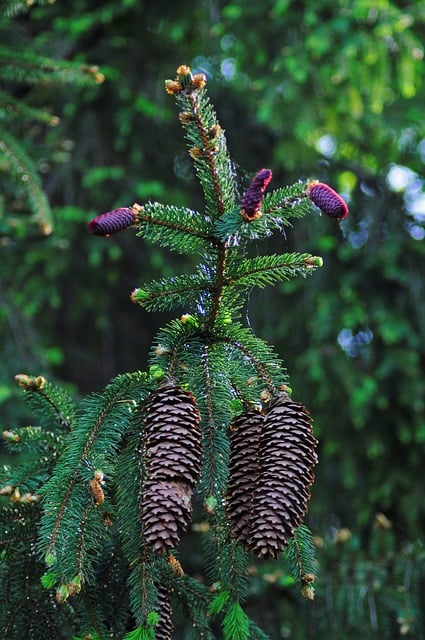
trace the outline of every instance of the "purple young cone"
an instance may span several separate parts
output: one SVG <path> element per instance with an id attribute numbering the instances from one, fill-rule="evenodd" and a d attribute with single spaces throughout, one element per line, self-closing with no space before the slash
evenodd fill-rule
<path id="1" fill-rule="evenodd" d="M 308 191 L 308 194 L 311 200 L 322 212 L 331 217 L 338 220 L 346 218 L 349 212 L 347 205 L 341 196 L 329 186 L 326 184 L 319 182 L 311 186 Z"/>
<path id="2" fill-rule="evenodd" d="M 272 178 L 272 170 L 263 168 L 257 173 L 243 197 L 241 203 L 241 213 L 243 218 L 247 221 L 251 221 L 258 217 L 259 218 L 261 205 L 264 198 L 264 193 L 267 186 Z"/>
<path id="3" fill-rule="evenodd" d="M 133 208 L 119 208 L 97 216 L 88 223 L 88 231 L 94 235 L 105 236 L 121 231 L 133 225 L 137 220 Z"/>

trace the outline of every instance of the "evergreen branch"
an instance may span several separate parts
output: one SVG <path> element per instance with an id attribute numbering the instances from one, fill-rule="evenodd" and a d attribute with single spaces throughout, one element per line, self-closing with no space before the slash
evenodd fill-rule
<path id="1" fill-rule="evenodd" d="M 169 376 L 179 378 L 180 372 L 186 364 L 180 362 L 180 358 L 192 358 L 199 354 L 200 346 L 200 342 L 197 334 L 199 329 L 194 324 L 180 320 L 172 320 L 169 324 L 165 325 L 160 331 L 153 342 L 151 355 L 149 360 L 150 366 L 167 372 Z"/>
<path id="2" fill-rule="evenodd" d="M 223 630 L 224 640 L 249 640 L 250 636 L 249 631 L 249 620 L 238 601 L 233 601 L 229 607 L 224 617 L 222 625 Z"/>
<path id="3" fill-rule="evenodd" d="M 215 636 L 211 630 L 208 618 L 205 615 L 205 610 L 207 610 L 212 598 L 211 590 L 199 581 L 186 574 L 179 577 L 172 576 L 168 579 L 172 592 L 178 597 L 178 603 L 183 610 L 185 618 L 190 620 L 187 626 L 185 637 L 191 640 L 214 640 Z"/>
<path id="4" fill-rule="evenodd" d="M 314 589 L 312 585 L 314 583 L 317 573 L 317 567 L 316 552 L 311 533 L 307 526 L 302 525 L 294 531 L 294 536 L 289 542 L 288 546 L 285 553 L 285 558 L 292 575 L 296 581 L 300 583 L 303 595 L 313 600 L 314 594 Z"/>
<path id="5" fill-rule="evenodd" d="M 103 82 L 104 76 L 99 71 L 98 67 L 65 60 L 57 60 L 23 50 L 19 51 L 0 44 L 0 79 L 22 83 L 31 83 L 58 84 L 70 83 L 84 86 Z"/>
<path id="6" fill-rule="evenodd" d="M 262 206 L 263 215 L 267 215 L 284 212 L 290 214 L 296 205 L 297 205 L 303 200 L 307 198 L 307 183 L 299 181 L 295 184 L 269 191 L 265 195 Z"/>
<path id="7" fill-rule="evenodd" d="M 216 237 L 225 242 L 230 246 L 237 246 L 244 242 L 269 237 L 275 231 L 284 231 L 285 227 L 291 226 L 290 218 L 299 218 L 311 212 L 311 202 L 306 193 L 306 183 L 297 183 L 290 186 L 267 193 L 264 198 L 261 209 L 261 214 L 258 218 L 248 222 L 243 219 L 240 207 L 237 207 L 223 215 L 221 219 L 216 222 L 214 230 Z"/>
<path id="8" fill-rule="evenodd" d="M 96 568 L 95 580 L 89 585 L 83 585 L 80 596 L 71 601 L 76 610 L 78 618 L 78 628 L 83 640 L 90 632 L 93 638 L 101 639 L 111 637 L 122 638 L 131 614 L 128 607 L 129 595 L 126 583 L 128 576 L 128 568 L 123 555 L 117 529 L 110 521 L 109 526 L 110 535 L 106 539 L 101 552 L 101 559 Z M 110 516 L 115 522 L 115 511 L 103 515 Z M 113 600 L 114 606 L 109 606 Z"/>
<path id="9" fill-rule="evenodd" d="M 225 280 L 224 278 L 227 255 L 227 250 L 224 245 L 221 245 L 217 260 L 214 283 L 212 291 L 213 295 L 211 309 L 206 324 L 206 329 L 211 330 L 215 323 L 219 312 Z"/>
<path id="10" fill-rule="evenodd" d="M 49 463 L 52 463 L 55 454 L 51 454 L 48 458 L 46 455 L 37 456 L 37 451 L 30 451 L 36 457 L 30 461 L 26 460 L 21 465 L 3 468 L 0 477 L 0 482 L 3 487 L 10 487 L 10 492 L 11 500 L 15 502 L 28 503 L 36 502 L 39 498 L 38 492 L 45 484 L 48 480 L 50 475 Z"/>
<path id="11" fill-rule="evenodd" d="M 116 479 L 116 490 L 119 524 L 119 532 L 122 543 L 122 547 L 130 569 L 128 580 L 128 586 L 130 594 L 130 605 L 134 618 L 139 626 L 144 625 L 150 612 L 154 610 L 155 604 L 155 593 L 154 582 L 155 568 L 147 548 L 144 543 L 142 520 L 143 505 L 142 500 L 144 482 L 146 473 L 145 468 L 145 456 L 143 432 L 144 412 L 143 406 L 139 405 L 133 417 L 131 431 L 126 440 L 126 445 L 118 459 Z"/>
<path id="12" fill-rule="evenodd" d="M 271 347 L 261 339 L 256 337 L 250 329 L 244 327 L 238 322 L 221 329 L 214 334 L 214 339 L 228 344 L 230 349 L 228 356 L 229 364 L 232 368 L 242 366 L 246 373 L 245 385 L 253 386 L 257 384 L 264 385 L 273 392 L 283 385 L 286 385 L 287 379 L 286 372 L 280 359 L 274 353 Z"/>
<path id="13" fill-rule="evenodd" d="M 232 398 L 232 391 L 225 373 L 227 369 L 227 364 L 224 350 L 213 345 L 204 344 L 201 348 L 200 360 L 197 370 L 193 370 L 191 387 L 194 391 L 197 398 L 202 421 L 204 459 L 199 486 L 205 500 L 212 498 L 218 506 L 221 502 L 227 479 L 228 470 L 227 465 L 229 453 L 229 444 L 224 430 L 230 421 L 231 417 L 230 403 Z"/>
<path id="14" fill-rule="evenodd" d="M 33 212 L 33 219 L 39 226 L 44 235 L 49 235 L 52 230 L 52 220 L 50 207 L 46 196 L 43 190 L 37 169 L 31 158 L 27 155 L 23 148 L 15 138 L 5 131 L 1 129 L 0 136 L 0 158 L 3 157 L 7 162 L 7 167 L 14 177 L 20 181 L 28 196 L 29 203 Z"/>
<path id="15" fill-rule="evenodd" d="M 41 376 L 28 376 L 25 374 L 19 374 L 14 377 L 18 384 L 24 391 L 24 399 L 41 421 L 42 425 L 46 425 L 51 430 L 57 428 L 67 431 L 71 430 L 75 418 L 76 408 L 76 404 L 67 392 L 61 387 L 51 384 Z"/>
<path id="16" fill-rule="evenodd" d="M 30 6 L 37 4 L 41 6 L 48 4 L 50 0 L 35 0 L 35 2 L 30 4 L 27 0 L 24 2 L 16 0 L 3 0 L 3 5 L 0 10 L 0 14 L 7 18 L 13 18 L 30 10 Z"/>
<path id="17" fill-rule="evenodd" d="M 269 636 L 262 631 L 254 622 L 250 620 L 249 623 L 250 640 L 271 640 Z"/>
<path id="18" fill-rule="evenodd" d="M 0 640 L 17 640 L 24 637 L 33 638 L 43 637 L 46 632 L 52 638 L 62 638 L 70 629 L 63 611 L 56 611 L 57 607 L 53 599 L 47 596 L 40 582 L 41 567 L 35 555 L 35 542 L 37 538 L 37 529 L 40 513 L 38 505 L 15 504 L 4 506 L 0 512 L 0 598 L 2 605 L 0 609 Z"/>
<path id="19" fill-rule="evenodd" d="M 190 209 L 177 207 L 154 202 L 149 202 L 141 207 L 138 206 L 138 234 L 161 246 L 165 246 L 180 253 L 196 253 L 210 250 L 219 242 L 212 236 L 211 224 L 208 218 Z"/>
<path id="20" fill-rule="evenodd" d="M 11 548 L 13 554 L 21 546 L 31 542 L 35 543 L 38 535 L 37 526 L 38 520 L 40 516 L 40 508 L 38 504 L 31 504 L 16 503 L 3 505 L 0 511 L 0 554 L 6 548 Z"/>
<path id="21" fill-rule="evenodd" d="M 49 558 L 55 558 L 59 571 L 71 581 L 77 573 L 80 565 L 84 564 L 84 578 L 91 576 L 94 550 L 104 538 L 105 533 L 103 523 L 97 508 L 98 501 L 92 499 L 89 490 L 89 484 L 97 469 L 102 469 L 106 476 L 113 473 L 113 458 L 124 433 L 131 421 L 133 406 L 143 393 L 147 394 L 145 374 L 129 374 L 117 377 L 105 390 L 103 395 L 93 394 L 84 401 L 79 420 L 69 437 L 67 445 L 56 468 L 55 473 L 43 489 L 45 509 L 40 529 L 41 535 L 40 550 L 45 552 Z M 80 559 L 81 553 L 85 553 L 85 562 L 81 564 Z M 80 526 L 84 523 L 84 529 Z"/>
<path id="22" fill-rule="evenodd" d="M 152 281 L 141 289 L 136 289 L 131 296 L 132 301 L 138 303 L 149 311 L 163 311 L 188 305 L 188 309 L 197 303 L 195 293 L 208 290 L 209 286 L 209 281 L 204 277 L 200 275 L 183 275 L 181 276 L 174 276 L 156 281 Z"/>
<path id="23" fill-rule="evenodd" d="M 186 134 L 190 147 L 189 152 L 195 163 L 195 169 L 204 192 L 208 216 L 215 219 L 235 206 L 236 198 L 235 178 L 233 172 L 233 166 L 227 151 L 226 139 L 204 89 L 179 93 L 177 97 L 177 103 L 183 110 L 180 114 L 180 120 L 186 130 Z"/>
<path id="24" fill-rule="evenodd" d="M 291 253 L 287 254 L 263 256 L 249 259 L 245 259 L 234 268 L 227 271 L 225 279 L 225 284 L 229 286 L 235 286 L 246 288 L 256 286 L 263 288 L 268 285 L 295 277 L 300 275 L 304 277 L 312 272 L 316 266 L 320 266 L 320 262 L 316 264 L 311 263 L 312 256 L 308 254 Z"/>
<path id="25" fill-rule="evenodd" d="M 54 126 L 59 123 L 59 118 L 44 110 L 33 107 L 3 91 L 0 91 L 0 112 L 1 110 L 6 118 L 25 118 L 29 120 L 33 120 L 47 125 Z"/>
<path id="26" fill-rule="evenodd" d="M 10 452 L 17 453 L 25 452 L 26 453 L 31 453 L 39 459 L 43 456 L 55 456 L 61 449 L 63 445 L 64 439 L 62 435 L 55 434 L 54 432 L 48 432 L 40 427 L 27 426 L 15 429 L 13 432 L 8 431 L 4 431 L 2 435 L 7 447 Z"/>

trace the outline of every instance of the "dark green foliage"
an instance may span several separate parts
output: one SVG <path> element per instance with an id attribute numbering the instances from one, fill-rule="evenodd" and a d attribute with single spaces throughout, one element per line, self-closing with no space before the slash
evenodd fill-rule
<path id="1" fill-rule="evenodd" d="M 51 209 L 42 184 L 37 165 L 27 150 L 27 146 L 22 138 L 25 134 L 22 125 L 34 121 L 46 126 L 56 126 L 59 122 L 59 118 L 51 113 L 50 109 L 41 109 L 15 97 L 16 86 L 22 85 L 28 90 L 31 85 L 47 87 L 69 84 L 87 86 L 102 82 L 104 78 L 97 67 L 66 60 L 59 60 L 39 54 L 33 50 L 17 47 L 13 37 L 15 26 L 11 18 L 28 11 L 31 3 L 13 2 L 5 2 L 0 12 L 0 33 L 2 40 L 0 47 L 0 79 L 8 89 L 0 91 L 0 119 L 1 123 L 0 136 L 0 169 L 8 173 L 25 192 L 32 215 L 32 222 L 36 223 L 44 235 L 49 235 L 52 231 L 53 223 Z M 16 28 L 16 38 L 20 32 Z"/>
<path id="2" fill-rule="evenodd" d="M 314 612 L 311 638 L 321 638 L 324 629 L 330 629 L 335 636 L 348 640 L 357 638 L 359 633 L 368 640 L 376 637 L 389 638 L 408 637 L 421 640 L 425 637 L 423 613 L 425 557 L 422 542 L 397 544 L 391 522 L 381 514 L 377 514 L 370 535 L 370 539 L 366 548 L 360 549 L 358 538 L 347 529 L 333 530 L 319 555 L 320 564 L 326 566 L 327 584 L 318 583 L 318 598 L 325 597 L 326 604 L 322 609 Z"/>
<path id="3" fill-rule="evenodd" d="M 87 219 L 109 207 L 150 199 L 203 211 L 200 195 L 183 153 L 176 154 L 178 133 L 170 114 L 172 101 L 161 95 L 163 77 L 170 72 L 170 60 L 183 60 L 207 74 L 236 160 L 253 174 L 260 166 L 272 166 L 275 186 L 302 178 L 301 191 L 314 175 L 349 196 L 351 215 L 340 227 L 315 211 L 303 225 L 292 217 L 293 231 L 284 225 L 262 243 L 270 255 L 308 250 L 325 257 L 325 268 L 307 280 L 296 279 L 237 297 L 241 318 L 285 356 L 295 393 L 315 414 L 315 433 L 320 435 L 320 463 L 310 506 L 310 522 L 316 532 L 326 529 L 327 516 L 351 527 L 357 548 L 344 548 L 353 568 L 370 537 L 368 525 L 376 509 L 383 510 L 394 519 L 395 555 L 403 553 L 402 540 L 421 537 L 424 529 L 423 436 L 424 281 L 423 220 L 417 199 L 423 189 L 424 20 L 420 3 L 388 2 L 372 8 L 361 0 L 338 4 L 325 0 L 315 3 L 264 2 L 249 5 L 242 0 L 218 4 L 117 1 L 37 2 L 28 14 L 25 3 L 4 0 L 2 8 L 19 17 L 2 32 L 1 43 L 57 59 L 89 60 L 100 64 L 109 81 L 94 89 L 10 84 L 5 88 L 8 123 L 39 170 L 55 215 L 54 235 L 39 241 L 28 222 L 26 190 L 4 173 L 0 200 L 1 266 L 0 321 L 2 340 L 0 364 L 0 398 L 3 429 L 18 431 L 15 425 L 34 424 L 12 385 L 15 371 L 40 371 L 51 379 L 64 378 L 85 393 L 100 388 L 119 371 L 145 369 L 151 339 L 164 319 L 127 304 L 128 294 L 138 284 L 196 270 L 187 260 L 139 241 L 130 233 L 104 241 L 85 235 Z M 297 607 L 286 577 L 269 565 L 260 568 L 261 579 L 253 577 L 248 610 L 272 637 L 311 636 L 311 612 L 325 607 L 326 590 L 315 603 Z M 245 388 L 236 353 L 230 349 L 233 382 L 253 403 L 261 391 L 261 380 Z M 192 574 L 199 573 L 197 533 L 191 532 L 182 552 Z M 195 328 L 176 320 L 173 326 L 193 354 L 199 346 Z M 407 184 L 396 186 L 390 177 L 397 169 L 413 171 Z M 329 639 L 334 608 L 315 635 Z M 240 211 L 236 206 L 224 236 L 238 229 Z M 320 587 L 326 585 L 329 565 L 321 551 Z M 26 106 L 46 112 L 47 120 L 25 112 Z M 150 362 L 168 362 L 170 358 L 152 353 Z M 137 447 L 137 429 L 133 425 L 127 433 Z M 58 126 L 45 126 L 56 114 L 62 117 Z M 246 175 L 240 196 L 250 182 Z M 186 637 L 180 626 L 175 637 Z M 182 311 L 195 311 L 184 302 Z"/>
<path id="4" fill-rule="evenodd" d="M 206 96 L 204 75 L 193 75 L 188 67 L 181 66 L 176 81 L 167 81 L 166 88 L 177 87 L 177 102 L 186 115 L 180 118 L 197 150 L 189 149 L 206 196 L 205 214 L 165 206 L 133 205 L 139 235 L 183 253 L 198 253 L 200 237 L 204 244 L 196 274 L 159 280 L 133 292 L 132 298 L 152 311 L 188 305 L 190 312 L 162 328 L 154 344 L 149 373 L 120 374 L 101 392 L 90 394 L 76 410 L 70 398 L 42 377 L 16 376 L 34 411 L 42 414 L 43 426 L 17 429 L 2 434 L 11 447 L 23 452 L 23 440 L 41 469 L 25 464 L 26 475 L 8 468 L 2 492 L 19 505 L 30 503 L 37 515 L 31 540 L 34 554 L 37 529 L 39 561 L 47 566 L 40 583 L 48 590 L 55 586 L 57 603 L 72 608 L 74 629 L 82 634 L 96 633 L 100 637 L 172 639 L 172 601 L 177 595 L 199 639 L 213 637 L 207 616 L 219 619 L 225 640 L 248 640 L 262 635 L 241 606 L 249 594 L 248 554 L 234 539 L 226 505 L 234 486 L 229 480 L 229 425 L 242 400 L 248 405 L 264 406 L 283 389 L 288 390 L 286 373 L 273 349 L 239 321 L 246 288 L 265 286 L 313 271 L 323 263 L 305 252 L 249 258 L 233 233 L 223 239 L 216 233 L 215 222 L 235 207 L 236 187 L 223 134 Z M 194 487 L 208 518 L 208 531 L 205 535 L 205 565 L 214 596 L 207 595 L 205 587 L 187 576 L 173 553 L 191 519 Z M 291 498 L 303 502 L 295 523 L 281 532 L 283 523 L 274 525 L 278 541 L 272 554 L 277 558 L 294 534 L 293 530 L 305 512 L 305 504 L 312 478 L 300 466 L 299 476 L 291 486 Z M 308 414 L 295 414 L 285 426 L 285 434 L 294 421 L 294 446 Z M 313 557 L 314 549 L 297 536 L 298 556 Z M 258 432 L 258 450 L 265 470 L 267 463 L 267 448 Z M 273 206 L 283 221 L 286 203 L 277 198 Z M 277 500 L 286 486 L 273 471 Z M 270 229 L 264 222 L 266 236 L 276 228 L 276 219 L 270 216 Z M 262 524 L 262 514 L 254 518 L 250 535 Z M 114 558 L 108 575 L 104 574 L 109 555 Z M 285 453 L 292 441 L 286 436 Z M 263 215 L 259 205 L 255 216 Z M 39 503 L 42 497 L 41 521 Z"/>

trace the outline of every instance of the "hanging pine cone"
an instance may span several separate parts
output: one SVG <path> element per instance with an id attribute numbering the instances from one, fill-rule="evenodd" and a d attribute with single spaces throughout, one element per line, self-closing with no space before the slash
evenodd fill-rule
<path id="1" fill-rule="evenodd" d="M 169 591 L 165 585 L 158 583 L 156 584 L 157 594 L 158 597 L 156 610 L 159 615 L 159 621 L 155 628 L 155 640 L 172 640 L 173 629 L 173 625 L 171 616 L 172 612 L 169 594 Z"/>
<path id="2" fill-rule="evenodd" d="M 227 512 L 232 531 L 232 536 L 243 545 L 248 541 L 251 505 L 259 471 L 259 450 L 262 427 L 264 419 L 264 414 L 256 409 L 249 409 L 233 420 L 230 429 L 230 448 L 229 479 L 227 495 Z"/>
<path id="3" fill-rule="evenodd" d="M 317 442 L 313 435 L 310 415 L 302 405 L 291 400 L 284 392 L 273 400 L 264 419 L 260 451 L 260 471 L 252 503 L 249 537 L 247 541 L 247 548 L 260 558 L 276 558 L 293 535 L 294 529 L 300 525 L 307 509 L 307 503 L 310 496 L 309 489 L 314 479 L 313 468 L 317 461 L 316 448 Z"/>
<path id="4" fill-rule="evenodd" d="M 147 479 L 143 492 L 143 520 L 145 541 L 159 553 L 178 546 L 181 531 L 186 530 L 191 514 L 191 499 L 194 486 L 200 474 L 202 450 L 201 445 L 200 417 L 193 394 L 185 391 L 173 381 L 166 381 L 152 395 L 146 406 L 146 419 L 145 423 Z"/>

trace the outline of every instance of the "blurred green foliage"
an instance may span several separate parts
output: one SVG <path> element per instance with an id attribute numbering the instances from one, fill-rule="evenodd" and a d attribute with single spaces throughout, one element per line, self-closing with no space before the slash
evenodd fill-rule
<path id="1" fill-rule="evenodd" d="M 350 216 L 339 225 L 316 214 L 279 239 L 267 240 L 270 251 L 301 250 L 324 256 L 325 266 L 310 280 L 285 284 L 278 295 L 267 291 L 252 295 L 245 316 L 258 334 L 273 342 L 287 363 L 295 398 L 310 408 L 320 442 L 320 460 L 310 508 L 310 524 L 317 532 L 346 525 L 366 538 L 375 512 L 382 511 L 392 520 L 398 542 L 423 537 L 425 522 L 423 459 L 425 450 L 425 191 L 423 173 L 425 159 L 424 84 L 425 1 L 377 0 L 295 2 L 290 0 L 178 2 L 122 0 L 58 0 L 11 19 L 3 17 L 1 25 L 22 48 L 29 46 L 34 53 L 99 65 L 107 80 L 99 86 L 54 88 L 40 84 L 3 86 L 3 90 L 32 107 L 46 106 L 62 120 L 54 127 L 19 119 L 13 126 L 38 168 L 55 216 L 53 235 L 45 239 L 28 222 L 22 193 L 2 178 L 1 208 L 0 330 L 3 337 L 0 362 L 0 407 L 4 429 L 22 415 L 11 381 L 16 372 L 54 375 L 83 393 L 101 388 L 114 374 L 144 367 L 153 335 L 168 316 L 150 317 L 128 300 L 132 290 L 149 279 L 167 274 L 171 258 L 181 273 L 188 267 L 183 259 L 136 242 L 130 233 L 108 239 L 88 237 L 85 223 L 96 213 L 150 199 L 196 207 L 201 200 L 173 108 L 163 89 L 164 78 L 173 78 L 178 64 L 186 63 L 209 76 L 209 88 L 243 181 L 263 166 L 273 169 L 275 188 L 303 177 L 317 177 L 341 191 L 350 204 Z"/>

